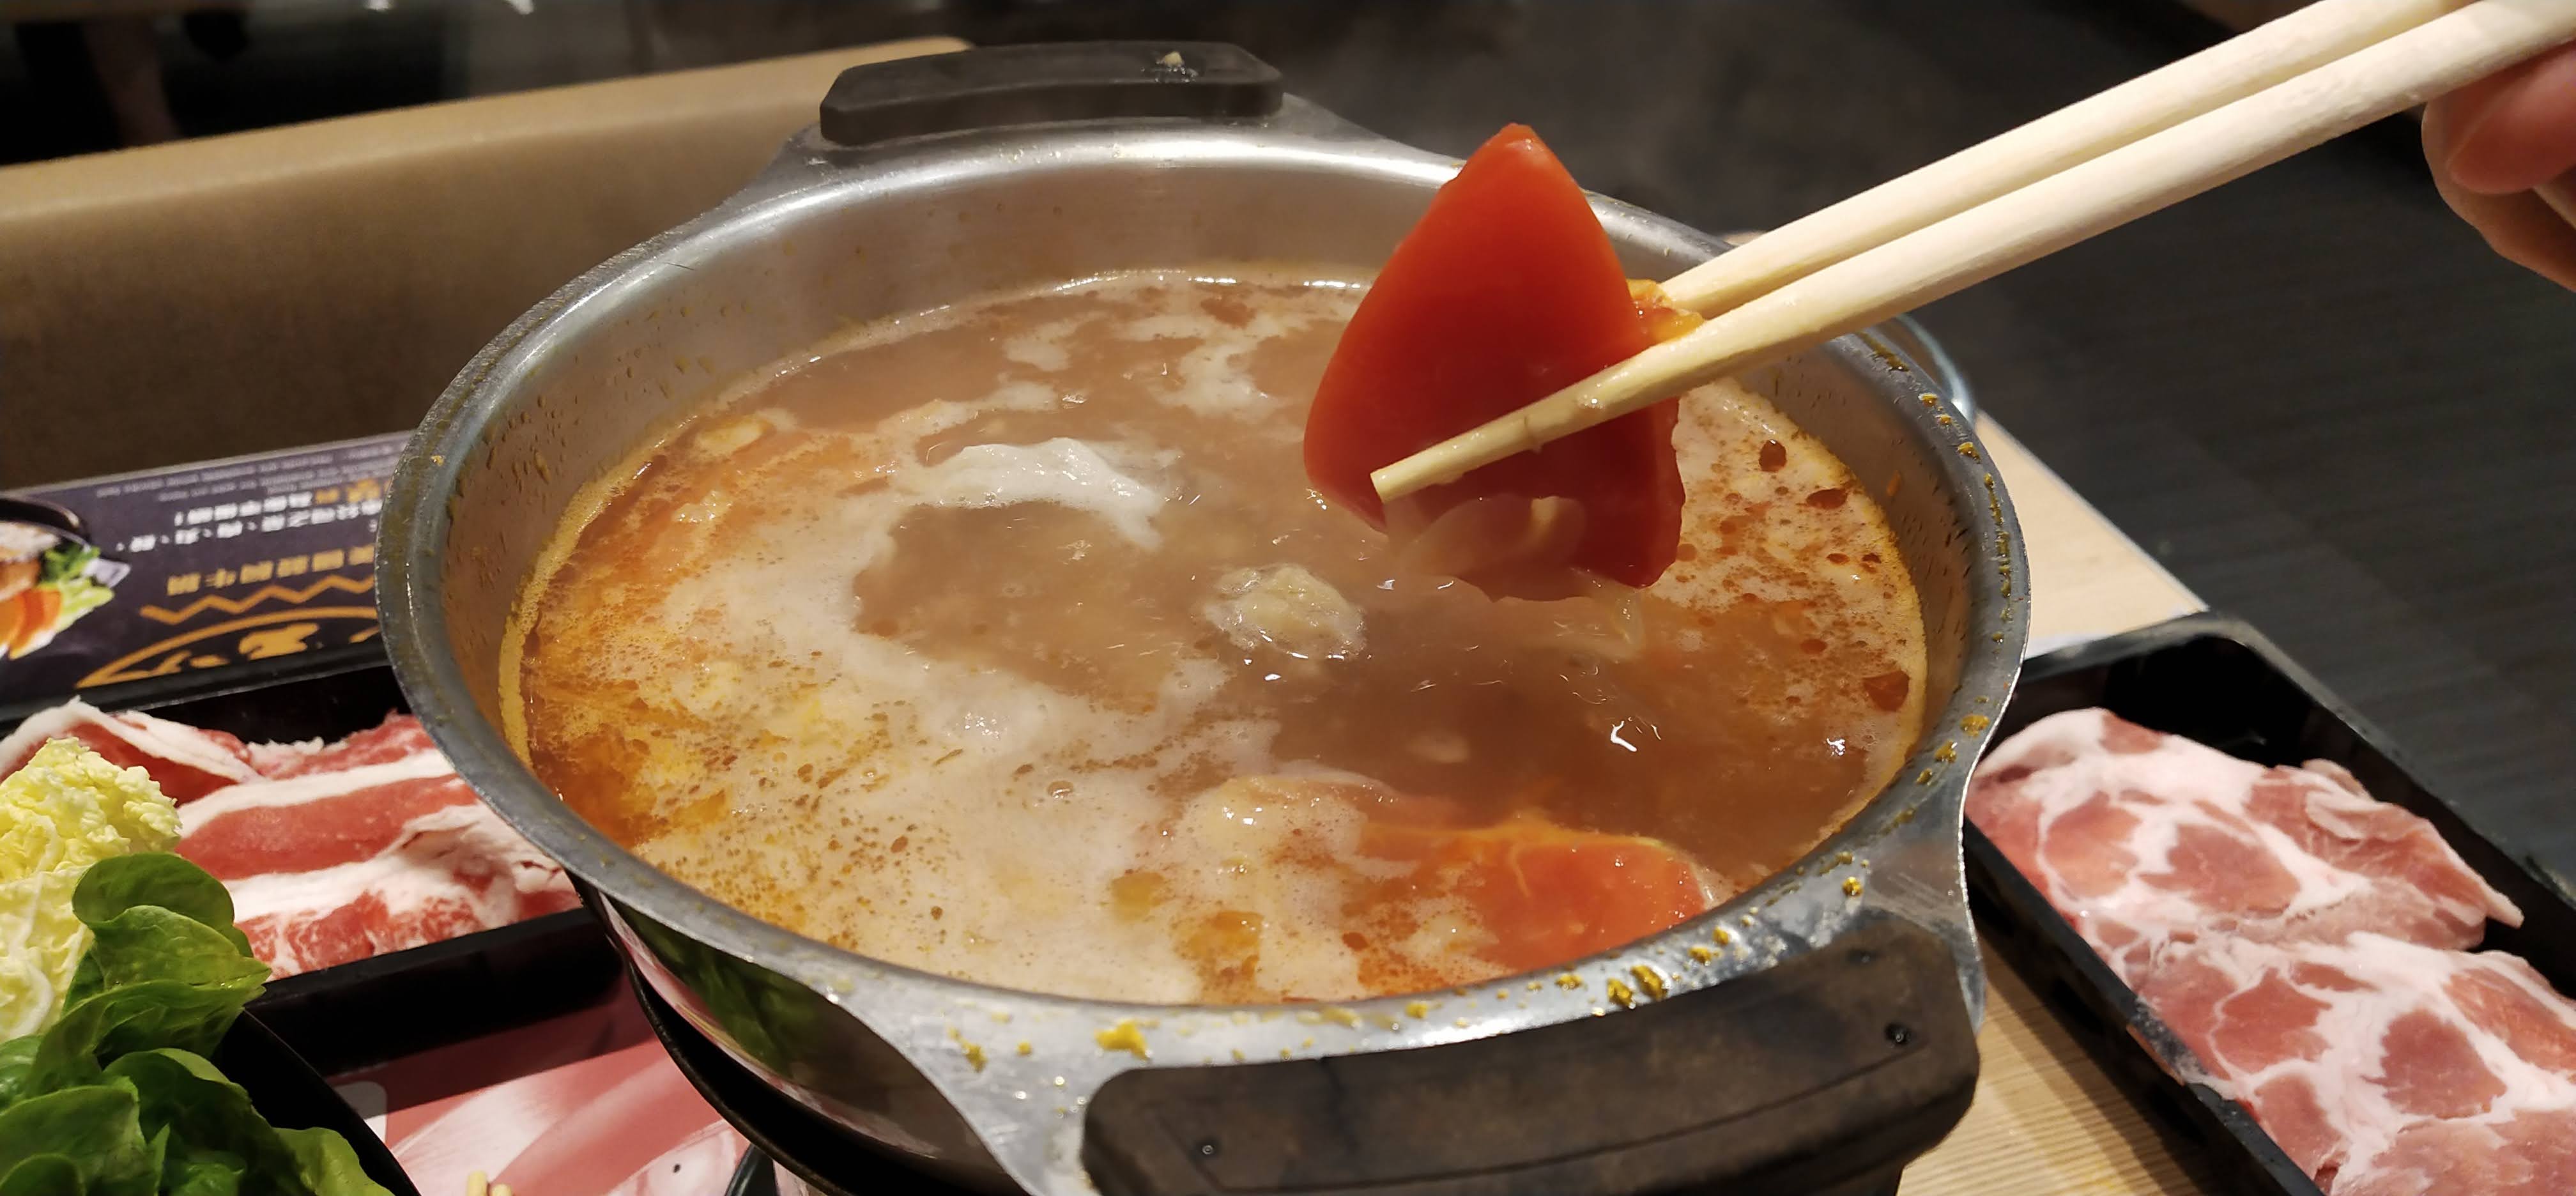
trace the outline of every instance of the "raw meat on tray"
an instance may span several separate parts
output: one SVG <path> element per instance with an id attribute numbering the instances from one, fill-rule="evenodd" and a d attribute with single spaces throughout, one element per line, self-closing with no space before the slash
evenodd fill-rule
<path id="1" fill-rule="evenodd" d="M 145 768 L 181 806 L 182 838 L 176 850 L 224 882 L 255 953 L 283 977 L 450 938 L 573 907 L 578 901 L 563 870 L 486 808 L 436 749 L 416 719 L 403 715 L 334 743 L 245 744 L 231 736 L 136 713 L 106 714 L 78 701 L 33 716 L 0 745 L 0 761 L 22 759 L 51 737 L 76 737 L 122 766 Z"/>
<path id="2" fill-rule="evenodd" d="M 2437 949 L 2364 932 L 2335 943 L 2213 939 L 2170 952 L 2138 991 L 2221 1082 L 2213 1086 L 2246 1104 L 2285 1151 L 2334 1195 L 2413 1196 L 2422 1193 L 2566 1194 L 2576 1191 L 2576 1009 L 2520 959 L 2503 953 Z"/>
<path id="3" fill-rule="evenodd" d="M 2420 816 L 2369 797 L 2350 773 L 2328 762 L 2268 768 L 2089 709 L 2046 717 L 1994 749 L 1980 766 L 1968 798 L 1968 814 L 2192 1052 L 2208 1073 L 2188 1075 L 2249 1106 L 2265 1129 L 2332 1196 L 2563 1196 L 2576 1191 L 2576 1007 L 2516 956 L 2474 951 L 2488 920 L 2518 925 L 2521 912 L 2477 876 Z"/>
<path id="4" fill-rule="evenodd" d="M 1970 817 L 2133 986 L 2164 947 L 2214 934 L 2266 941 L 2338 941 L 2352 931 L 2372 931 L 2431 946 L 2465 948 L 2479 942 L 2487 919 L 2517 926 L 2521 913 L 2466 866 L 2429 823 L 2404 809 L 2371 799 L 2341 767 L 2318 761 L 2304 768 L 2263 767 L 2092 709 L 2046 717 L 1988 752 L 1968 797 Z"/>
<path id="5" fill-rule="evenodd" d="M 247 745 L 229 734 L 195 728 L 135 711 L 108 715 L 82 702 L 75 701 L 32 715 L 0 744 L 0 777 L 22 768 L 44 743 L 57 737 L 77 740 L 120 768 L 144 766 L 173 802 L 184 803 L 231 784 L 260 777 Z"/>

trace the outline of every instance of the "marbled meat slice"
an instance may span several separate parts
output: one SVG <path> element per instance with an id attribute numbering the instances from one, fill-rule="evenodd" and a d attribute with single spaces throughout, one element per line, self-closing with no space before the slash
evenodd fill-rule
<path id="1" fill-rule="evenodd" d="M 572 907 L 578 900 L 562 870 L 484 806 L 434 746 L 416 719 L 401 715 L 334 743 L 245 744 L 235 737 L 135 712 L 108 714 L 74 700 L 31 717 L 0 744 L 0 776 L 14 769 L 51 737 L 75 738 L 122 767 L 143 767 L 181 807 L 182 838 L 177 850 L 225 883 L 254 951 L 283 976 L 425 944 Z"/>
<path id="2" fill-rule="evenodd" d="M 2333 1196 L 2424 1196 L 2431 1193 L 2495 1196 L 2563 1196 L 2576 1191 L 2576 1007 L 2520 959 L 2503 953 L 2444 950 L 2359 931 L 2336 943 L 2210 939 L 2171 948 L 2140 985 L 2140 994 L 2196 1055 L 2214 1088 L 2247 1104 L 2274 1139 Z"/>
<path id="3" fill-rule="evenodd" d="M 2138 727 L 2101 710 L 2078 710 L 2044 718 L 1992 751 L 1980 767 L 1967 799 L 1969 816 L 2133 986 L 2166 946 L 2220 935 L 2267 941 L 2335 941 L 2362 929 L 2433 947 L 2465 948 L 2478 942 L 2487 919 L 2518 925 L 2521 913 L 2466 866 L 2429 823 L 2406 810 L 2371 799 L 2339 766 L 2263 767 L 2175 736 Z"/>
<path id="4" fill-rule="evenodd" d="M 186 804 L 214 790 L 261 776 L 249 749 L 238 739 L 222 732 L 199 729 L 134 711 L 110 715 L 84 702 L 74 700 L 31 716 L 0 743 L 0 777 L 15 772 L 46 742 L 57 737 L 75 739 L 120 768 L 143 767 L 174 802 Z"/>
<path id="5" fill-rule="evenodd" d="M 401 760 L 436 749 L 428 734 L 415 717 L 394 716 L 374 728 L 356 733 L 333 744 L 318 739 L 289 743 L 248 744 L 246 752 L 261 775 L 270 778 L 288 778 Z"/>
<path id="6" fill-rule="evenodd" d="M 2518 957 L 2470 951 L 2490 919 L 2516 925 L 2520 912 L 2470 871 L 2422 818 L 2369 798 L 2349 772 L 2329 763 L 2267 769 L 2091 709 L 2044 718 L 1989 754 L 1969 792 L 1969 814 L 2189 1048 L 2204 1081 L 2250 1107 L 2267 1132 L 2333 1196 L 2424 1196 L 2433 1193 L 2566 1196 L 2576 1190 L 2576 1008 Z"/>
<path id="7" fill-rule="evenodd" d="M 182 838 L 177 851 L 225 882 L 253 951 L 283 976 L 421 945 L 569 908 L 578 902 L 561 868 L 499 819 L 454 772 L 413 718 L 398 715 L 376 728 L 331 745 L 259 745 L 251 753 L 280 775 L 218 790 L 182 808 Z"/>

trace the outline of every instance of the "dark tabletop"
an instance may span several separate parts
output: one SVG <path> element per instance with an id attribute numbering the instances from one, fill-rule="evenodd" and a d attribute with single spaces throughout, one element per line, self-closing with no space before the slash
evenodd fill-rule
<path id="1" fill-rule="evenodd" d="M 2576 298 L 2493 258 L 2432 192 L 2409 124 L 2398 120 L 2321 149 L 1933 306 L 1922 317 L 1950 345 L 1993 414 L 2213 606 L 2247 617 L 2393 734 L 2436 788 L 2565 875 L 2576 870 Z M 1291 3 L 1279 0 L 876 2 L 562 1 L 522 19 L 493 4 L 412 5 L 295 60 L 253 21 L 252 48 L 283 63 L 265 84 L 219 84 L 173 67 L 181 124 L 194 133 L 490 89 L 727 61 L 937 31 L 984 42 L 1106 36 L 1196 36 L 1235 40 L 1276 63 L 1297 91 L 1389 136 L 1461 155 L 1507 120 L 1535 124 L 1587 184 L 1714 231 L 1774 225 L 2204 45 L 2221 33 L 2177 5 L 2149 0 L 1779 0 L 1616 2 Z"/>

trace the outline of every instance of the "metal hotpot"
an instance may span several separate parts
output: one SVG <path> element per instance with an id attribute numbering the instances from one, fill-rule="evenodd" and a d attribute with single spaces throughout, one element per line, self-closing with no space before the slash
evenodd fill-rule
<path id="1" fill-rule="evenodd" d="M 1031 283 L 1223 261 L 1303 262 L 1365 272 L 1383 259 L 1457 164 L 1380 138 L 1280 92 L 1275 71 L 1227 45 L 1122 43 L 981 50 L 854 69 L 760 178 L 713 211 L 600 265 L 522 316 L 466 366 L 428 415 L 400 465 L 379 555 L 386 639 L 415 712 L 485 801 L 582 881 L 641 980 L 754 1075 L 863 1139 L 953 1184 L 1035 1192 L 1634 1193 L 1720 1185 L 1732 1193 L 1877 1191 L 1958 1120 L 1972 1091 L 1984 981 L 1964 901 L 1960 833 L 1963 786 L 2016 677 L 2026 625 L 2025 570 L 2011 506 L 1962 419 L 1896 351 L 1867 335 L 1842 338 L 1745 378 L 1834 451 L 1883 502 L 1922 600 L 1930 647 L 1926 733 L 1896 781 L 1806 859 L 1708 915 L 1614 952 L 1470 988 L 1325 1006 L 1175 1007 L 1074 999 L 986 986 L 866 959 L 759 921 L 655 870 L 570 812 L 511 750 L 497 726 L 496 657 L 505 621 L 536 556 L 581 486 L 730 380 L 849 325 Z M 1594 201 L 1632 276 L 1664 278 L 1722 248 L 1713 238 L 1634 207 Z"/>

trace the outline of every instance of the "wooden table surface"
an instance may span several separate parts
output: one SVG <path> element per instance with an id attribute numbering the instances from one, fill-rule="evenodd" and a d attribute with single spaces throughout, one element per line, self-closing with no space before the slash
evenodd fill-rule
<path id="1" fill-rule="evenodd" d="M 1902 1196 L 2072 1196 L 2076 1194 L 2183 1194 L 2204 1192 L 2202 1162 L 2190 1144 L 2160 1131 L 2008 966 L 1988 952 L 1989 1000 L 1980 1039 L 1982 1070 L 1974 1103 L 1957 1130 L 1907 1172 Z M 2033 653 L 2067 642 L 2127 630 L 2198 610 L 2203 604 L 1991 419 L 1981 426 L 1981 437 L 2018 510 L 2033 577 Z"/>

